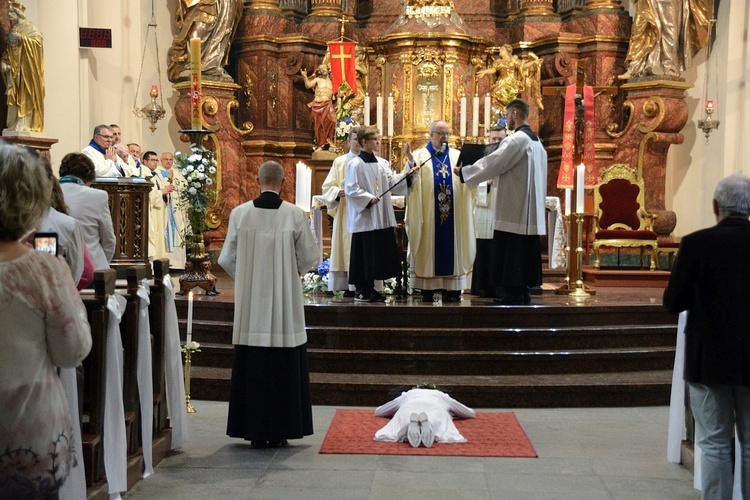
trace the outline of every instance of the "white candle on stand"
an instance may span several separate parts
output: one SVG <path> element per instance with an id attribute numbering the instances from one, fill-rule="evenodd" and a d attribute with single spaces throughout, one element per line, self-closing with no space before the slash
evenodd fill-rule
<path id="1" fill-rule="evenodd" d="M 370 126 L 371 124 L 371 100 L 370 98 L 369 93 L 365 95 L 364 106 L 364 122 L 365 126 Z"/>
<path id="2" fill-rule="evenodd" d="M 473 99 L 472 118 L 472 137 L 478 137 L 479 133 L 479 97 L 475 94 Z"/>
<path id="3" fill-rule="evenodd" d="M 376 99 L 376 126 L 380 135 L 383 131 L 383 98 L 379 93 Z"/>
<path id="4" fill-rule="evenodd" d="M 467 122 L 466 124 L 467 116 L 467 99 L 465 95 L 462 95 L 460 103 L 460 137 L 466 137 L 466 132 Z"/>
<path id="5" fill-rule="evenodd" d="M 191 290 L 188 296 L 188 304 L 187 323 L 186 344 L 189 348 L 192 340 L 192 328 L 193 306 L 193 291 Z"/>
<path id="6" fill-rule="evenodd" d="M 484 104 L 484 109 L 485 131 L 485 135 L 487 136 L 489 135 L 489 131 L 494 124 L 492 123 L 491 108 L 491 99 L 489 93 L 485 95 Z"/>
<path id="7" fill-rule="evenodd" d="M 564 209 L 564 215 L 566 216 L 570 215 L 571 209 L 571 191 L 573 190 L 565 188 Z"/>
<path id="8" fill-rule="evenodd" d="M 576 213 L 583 214 L 584 212 L 584 185 L 585 167 L 583 163 L 582 163 L 577 166 L 576 171 Z"/>
<path id="9" fill-rule="evenodd" d="M 296 185 L 295 204 L 306 212 L 310 212 L 311 190 L 311 170 L 304 162 L 298 162 L 296 165 Z"/>
<path id="10" fill-rule="evenodd" d="M 394 99 L 392 94 L 393 93 L 389 94 L 387 105 L 388 105 L 388 136 L 391 137 L 394 135 Z"/>

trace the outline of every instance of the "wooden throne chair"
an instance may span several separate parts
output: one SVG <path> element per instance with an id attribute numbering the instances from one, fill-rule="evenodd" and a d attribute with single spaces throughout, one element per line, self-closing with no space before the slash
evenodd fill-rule
<path id="1" fill-rule="evenodd" d="M 615 164 L 600 172 L 597 186 L 594 191 L 594 214 L 595 230 L 593 248 L 595 259 L 593 268 L 600 269 L 600 248 L 605 247 L 626 248 L 640 248 L 640 266 L 644 268 L 644 254 L 647 249 L 650 255 L 650 271 L 655 269 L 657 248 L 657 235 L 652 229 L 654 215 L 644 209 L 644 183 L 642 178 L 638 176 L 636 170 L 624 164 Z"/>

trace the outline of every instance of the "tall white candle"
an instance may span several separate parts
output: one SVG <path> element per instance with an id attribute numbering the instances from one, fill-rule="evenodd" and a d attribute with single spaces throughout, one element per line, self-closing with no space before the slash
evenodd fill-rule
<path id="1" fill-rule="evenodd" d="M 460 137 L 466 137 L 467 119 L 467 100 L 466 95 L 462 95 L 460 103 Z"/>
<path id="2" fill-rule="evenodd" d="M 364 99 L 364 125 L 369 127 L 370 123 L 370 98 L 368 93 L 366 93 Z"/>
<path id="3" fill-rule="evenodd" d="M 486 137 L 489 135 L 489 131 L 493 125 L 492 121 L 491 110 L 491 99 L 489 93 L 486 93 L 484 100 L 484 110 L 485 132 Z"/>
<path id="4" fill-rule="evenodd" d="M 383 131 L 383 98 L 379 93 L 376 99 L 376 126 L 380 135 Z"/>
<path id="5" fill-rule="evenodd" d="M 306 212 L 310 212 L 311 190 L 311 170 L 304 162 L 298 162 L 296 165 L 296 183 L 295 204 Z"/>
<path id="6" fill-rule="evenodd" d="M 576 171 L 576 213 L 583 214 L 584 212 L 584 187 L 585 167 L 583 163 L 582 163 L 577 166 Z"/>
<path id="7" fill-rule="evenodd" d="M 388 109 L 388 136 L 391 137 L 394 135 L 394 99 L 392 93 L 388 97 L 387 105 L 388 105 L 387 111 Z"/>
<path id="8" fill-rule="evenodd" d="M 565 188 L 564 209 L 564 215 L 570 215 L 571 209 L 571 191 L 573 190 Z"/>
<path id="9" fill-rule="evenodd" d="M 188 348 L 192 340 L 192 329 L 193 307 L 193 291 L 191 290 L 188 296 L 188 304 L 187 323 L 186 344 Z"/>
<path id="10" fill-rule="evenodd" d="M 472 118 L 472 137 L 478 137 L 479 133 L 479 98 L 477 94 L 473 97 Z"/>

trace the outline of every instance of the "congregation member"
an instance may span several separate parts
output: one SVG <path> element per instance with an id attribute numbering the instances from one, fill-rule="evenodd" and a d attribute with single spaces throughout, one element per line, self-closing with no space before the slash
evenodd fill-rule
<path id="1" fill-rule="evenodd" d="M 261 196 L 232 209 L 229 220 L 227 236 L 218 260 L 219 265 L 235 280 L 235 302 L 233 332 L 234 355 L 230 391 L 227 436 L 246 439 L 256 448 L 286 446 L 289 439 L 297 439 L 313 434 L 312 408 L 310 395 L 303 291 L 300 277 L 315 265 L 319 257 L 318 247 L 304 211 L 279 197 L 284 179 L 284 169 L 278 162 L 268 161 L 260 166 L 258 173 Z"/>
<path id="2" fill-rule="evenodd" d="M 64 197 L 57 178 L 53 174 L 51 165 L 46 158 L 40 157 L 39 160 L 44 168 L 50 182 L 51 196 L 50 206 L 38 227 L 38 232 L 47 233 L 57 233 L 58 255 L 63 256 L 70 269 L 73 280 L 80 290 L 93 280 L 93 263 L 87 249 L 79 223 L 73 218 L 68 215 L 68 209 L 64 202 Z M 84 278 L 84 271 L 87 267 L 91 275 Z M 85 263 L 88 258 L 88 267 Z"/>
<path id="3" fill-rule="evenodd" d="M 441 292 L 444 302 L 459 302 L 462 290 L 468 288 L 467 277 L 473 265 L 475 253 L 475 240 L 473 218 L 473 192 L 452 172 L 452 166 L 456 166 L 460 151 L 447 146 L 451 131 L 450 125 L 440 119 L 430 125 L 430 140 L 425 147 L 412 152 L 408 147 L 405 153 L 411 167 L 425 165 L 414 178 L 410 186 L 405 219 L 406 230 L 409 242 L 410 274 L 410 286 L 421 291 L 424 302 L 432 302 L 435 292 Z"/>
<path id="4" fill-rule="evenodd" d="M 475 418 L 475 411 L 434 387 L 419 386 L 404 392 L 387 403 L 378 407 L 375 411 L 376 417 L 392 417 L 389 422 L 375 433 L 374 441 L 397 442 L 403 442 L 408 441 L 413 448 L 422 445 L 429 448 L 434 442 L 445 443 L 464 443 L 468 440 L 461 435 L 454 423 L 454 417 L 466 419 Z"/>
<path id="5" fill-rule="evenodd" d="M 471 294 L 484 298 L 497 296 L 494 283 L 490 280 L 492 257 L 493 225 L 495 208 L 497 196 L 497 188 L 493 186 L 494 180 L 490 179 L 481 183 L 477 186 L 474 210 L 474 219 L 476 242 L 476 253 L 472 271 Z M 507 135 L 505 128 L 497 125 L 489 130 L 489 143 L 485 151 L 485 155 L 491 154 L 499 147 L 501 142 Z"/>
<path id="6" fill-rule="evenodd" d="M 92 339 L 85 309 L 65 261 L 47 253 L 34 250 L 27 242 L 50 205 L 50 178 L 36 155 L 16 145 L 0 144 L 0 233 L 0 307 L 3 319 L 0 323 L 0 412 L 0 448 L 4 456 L 0 463 L 0 499 L 55 498 L 74 468 L 83 466 L 83 456 L 73 446 L 73 427 L 68 402 L 58 372 L 58 368 L 76 367 L 91 350 Z"/>
<path id="7" fill-rule="evenodd" d="M 542 284 L 541 246 L 540 237 L 546 233 L 545 208 L 547 173 L 547 155 L 539 138 L 528 126 L 529 104 L 521 99 L 514 99 L 506 107 L 507 126 L 515 131 L 505 139 L 497 150 L 472 165 L 455 167 L 455 171 L 470 188 L 476 188 L 480 182 L 496 178 L 497 195 L 493 227 L 493 264 L 490 278 L 499 288 L 500 297 L 494 299 L 495 303 L 502 305 L 530 305 L 530 288 Z"/>
<path id="8" fill-rule="evenodd" d="M 374 127 L 363 127 L 358 132 L 358 141 L 361 148 L 359 155 L 347 164 L 345 178 L 345 195 L 347 202 L 348 229 L 351 234 L 351 242 L 349 276 L 349 283 L 355 286 L 355 301 L 364 302 L 383 302 L 386 298 L 374 289 L 375 280 L 385 280 L 399 275 L 401 258 L 393 229 L 397 224 L 391 200 L 391 189 L 394 194 L 406 194 L 408 187 L 404 179 L 419 170 L 408 167 L 399 175 L 395 175 L 385 159 L 376 157 L 375 152 L 379 149 L 380 141 L 378 130 Z"/>
<path id="9" fill-rule="evenodd" d="M 322 185 L 322 192 L 327 208 L 327 214 L 333 218 L 333 225 L 331 237 L 330 265 L 329 272 L 328 291 L 344 290 L 344 297 L 354 297 L 354 290 L 350 290 L 348 275 L 350 260 L 351 234 L 348 229 L 346 197 L 344 186 L 345 182 L 346 167 L 348 163 L 358 155 L 361 150 L 357 137 L 360 127 L 353 127 L 348 138 L 349 150 L 346 154 L 339 156 L 335 159 L 327 176 Z"/>
<path id="10" fill-rule="evenodd" d="M 186 186 L 187 181 L 178 168 L 174 168 L 174 155 L 170 152 L 165 152 L 161 154 L 159 171 L 168 183 L 175 186 L 175 190 L 167 196 L 169 202 L 166 217 L 166 226 L 167 256 L 170 261 L 170 268 L 177 269 L 184 269 L 186 260 L 186 251 L 183 242 L 183 235 L 187 220 L 187 216 L 179 202 L 180 190 Z"/>
<path id="11" fill-rule="evenodd" d="M 149 219 L 148 252 L 149 259 L 155 260 L 167 257 L 168 249 L 166 229 L 167 225 L 168 214 L 171 208 L 169 196 L 175 190 L 175 186 L 167 181 L 167 178 L 162 175 L 158 168 L 159 157 L 155 151 L 148 151 L 143 154 L 143 162 L 149 170 L 150 174 L 147 178 L 152 184 L 152 188 L 149 194 Z"/>
<path id="12" fill-rule="evenodd" d="M 123 161 L 118 155 L 114 147 L 114 136 L 112 130 L 106 125 L 97 125 L 94 129 L 92 138 L 90 143 L 80 152 L 90 158 L 95 167 L 95 177 L 129 177 L 136 174 L 127 162 Z"/>
<path id="13" fill-rule="evenodd" d="M 733 496 L 733 474 L 739 474 L 742 498 L 750 498 L 750 362 L 750 310 L 747 305 L 750 301 L 750 263 L 747 258 L 750 246 L 750 176 L 735 173 L 718 182 L 713 195 L 712 206 L 717 224 L 682 237 L 678 254 L 663 296 L 664 307 L 671 313 L 686 311 L 684 377 L 689 389 L 690 407 L 696 424 L 695 443 L 701 450 L 700 469 L 701 494 L 703 499 L 730 500 Z M 741 447 L 734 452 L 741 454 L 741 470 L 734 470 L 733 447 L 735 433 Z"/>
<path id="14" fill-rule="evenodd" d="M 65 201 L 69 209 L 69 215 L 76 219 L 80 224 L 84 239 L 94 263 L 95 269 L 107 269 L 115 253 L 116 241 L 111 215 L 108 204 L 108 196 L 105 191 L 96 189 L 90 187 L 95 179 L 95 170 L 94 165 L 90 158 L 82 153 L 69 153 L 62 160 L 59 170 L 61 187 L 63 192 Z"/>

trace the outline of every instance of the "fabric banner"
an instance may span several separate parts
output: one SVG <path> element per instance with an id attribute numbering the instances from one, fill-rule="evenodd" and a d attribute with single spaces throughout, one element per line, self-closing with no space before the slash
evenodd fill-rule
<path id="1" fill-rule="evenodd" d="M 106 365 L 105 374 L 104 431 L 103 441 L 104 451 L 104 463 L 110 499 L 115 500 L 120 498 L 120 492 L 127 491 L 127 445 L 124 412 L 123 393 L 123 348 L 120 331 L 121 318 L 125 311 L 127 302 L 124 296 L 115 294 L 109 297 L 107 307 L 109 311 L 108 327 L 105 350 L 105 361 Z"/>
<path id="2" fill-rule="evenodd" d="M 86 498 L 86 483 L 82 450 L 82 444 L 81 427 L 79 415 L 78 400 L 78 389 L 76 368 L 59 368 L 59 374 L 68 403 L 68 407 L 70 412 L 72 429 L 73 429 L 72 440 L 74 449 L 77 455 L 77 464 L 72 468 L 68 477 L 59 491 L 59 500 L 82 500 Z"/>
<path id="3" fill-rule="evenodd" d="M 165 377 L 168 412 L 172 429 L 172 449 L 180 449 L 185 441 L 189 439 L 187 423 L 187 413 L 182 358 L 179 335 L 178 320 L 174 298 L 174 290 L 170 275 L 165 275 L 163 279 L 165 299 L 165 343 L 164 347 L 165 357 Z"/>
<path id="4" fill-rule="evenodd" d="M 341 42 L 329 42 L 328 47 L 330 55 L 331 61 L 330 65 L 331 69 L 331 76 L 333 87 L 333 91 L 337 92 L 342 82 L 346 81 L 354 94 L 357 90 L 356 76 L 355 51 L 356 44 L 353 42 Z"/>
<path id="5" fill-rule="evenodd" d="M 593 86 L 583 85 L 583 126 L 581 132 L 581 137 L 577 140 L 582 143 L 577 145 L 576 114 L 576 85 L 572 84 L 566 88 L 562 137 L 562 146 L 561 161 L 557 183 L 558 189 L 574 189 L 575 175 L 576 148 L 582 148 L 581 162 L 586 166 L 584 183 L 586 188 L 592 188 L 596 186 L 598 179 L 598 173 L 595 160 L 595 115 Z"/>
<path id="6" fill-rule="evenodd" d="M 137 293 L 139 299 L 139 314 L 137 348 L 137 381 L 139 396 L 141 423 L 142 451 L 144 469 L 142 477 L 146 478 L 153 474 L 152 446 L 153 434 L 153 392 L 151 336 L 149 316 L 150 294 L 149 280 L 143 279 Z"/>

